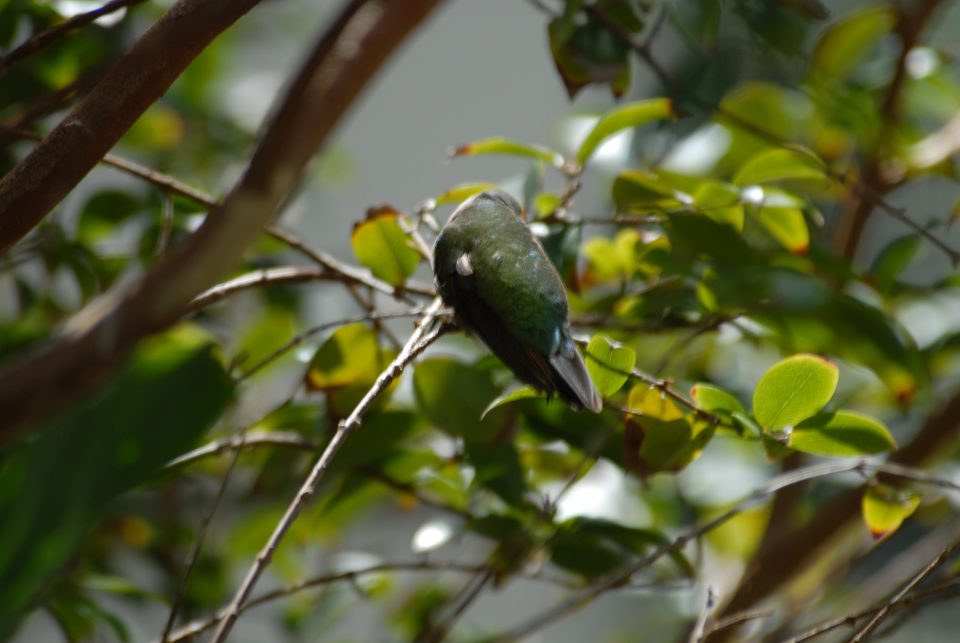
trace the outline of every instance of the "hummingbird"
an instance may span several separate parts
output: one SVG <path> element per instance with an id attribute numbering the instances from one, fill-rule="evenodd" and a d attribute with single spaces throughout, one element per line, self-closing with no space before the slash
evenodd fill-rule
<path id="1" fill-rule="evenodd" d="M 602 402 L 571 336 L 566 293 L 561 279 L 541 244 L 525 223 L 522 206 L 510 195 L 500 190 L 488 190 L 469 198 L 456 209 L 437 237 L 434 250 L 434 273 L 437 286 L 444 303 L 453 309 L 456 321 L 478 337 L 521 380 L 549 396 L 556 395 L 575 409 L 601 410 Z"/>

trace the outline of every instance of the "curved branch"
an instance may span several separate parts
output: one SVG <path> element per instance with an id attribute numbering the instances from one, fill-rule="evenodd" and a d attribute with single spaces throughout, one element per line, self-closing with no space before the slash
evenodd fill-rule
<path id="1" fill-rule="evenodd" d="M 39 223 L 98 162 L 140 116 L 163 94 L 186 67 L 213 39 L 253 7 L 260 0 L 179 0 L 117 61 L 90 92 L 36 148 L 12 171 L 0 180 L 0 253 L 5 252 Z"/>
<path id="2" fill-rule="evenodd" d="M 0 371 L 0 442 L 12 439 L 27 422 L 42 419 L 101 379 L 144 336 L 167 327 L 181 317 L 192 298 L 227 273 L 293 192 L 308 162 L 323 144 L 367 83 L 401 42 L 421 23 L 440 0 L 353 0 L 314 49 L 282 100 L 242 178 L 219 207 L 214 209 L 201 227 L 151 271 L 124 289 L 119 288 L 94 301 L 72 318 L 57 338 Z M 189 8 L 201 3 L 211 13 L 214 7 L 252 4 L 252 0 L 210 0 L 209 6 L 196 0 L 183 0 L 169 13 L 181 12 L 167 21 L 178 25 Z M 9 190 L 9 175 L 0 188 L 0 228 L 10 231 L 7 220 L 14 203 L 3 190 Z M 37 213 L 37 187 L 32 179 L 22 191 L 33 196 L 20 198 L 31 213 Z M 51 141 L 70 142 L 72 134 L 58 140 L 54 131 L 28 160 L 43 148 L 49 158 Z M 91 166 L 99 160 L 98 154 L 83 154 L 68 144 L 63 155 L 90 157 Z M 55 193 L 66 185 L 58 176 L 50 189 Z M 181 28 L 193 33 L 199 29 L 188 20 Z M 26 161 L 12 174 L 22 173 Z"/>

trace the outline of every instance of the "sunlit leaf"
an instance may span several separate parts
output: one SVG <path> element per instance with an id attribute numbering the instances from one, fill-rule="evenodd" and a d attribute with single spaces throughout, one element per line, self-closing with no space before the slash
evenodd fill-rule
<path id="1" fill-rule="evenodd" d="M 740 196 L 740 191 L 732 185 L 716 181 L 708 181 L 701 184 L 692 197 L 697 207 L 697 211 L 717 222 L 732 226 L 738 231 L 742 231 L 744 223 L 744 210 Z"/>
<path id="2" fill-rule="evenodd" d="M 631 412 L 667 422 L 684 418 L 684 414 L 670 397 L 665 396 L 661 391 L 641 382 L 630 389 L 627 400 L 627 407 Z"/>
<path id="3" fill-rule="evenodd" d="M 459 145 L 451 151 L 450 156 L 462 156 L 487 155 L 491 154 L 516 156 L 536 159 L 558 167 L 563 164 L 563 157 L 557 152 L 545 147 L 521 142 L 501 137 L 493 137 Z"/>
<path id="4" fill-rule="evenodd" d="M 788 250 L 794 254 L 805 255 L 809 249 L 809 230 L 801 208 L 796 202 L 795 198 L 781 191 L 770 189 L 764 189 L 762 202 L 756 205 L 752 205 L 746 209 L 756 221 L 773 237 Z"/>
<path id="5" fill-rule="evenodd" d="M 421 259 L 419 254 L 412 245 L 408 235 L 399 224 L 399 214 L 389 210 L 378 213 L 355 226 L 351 236 L 351 244 L 354 252 L 360 262 L 369 269 L 375 276 L 392 285 L 401 285 L 415 270 Z"/>
<path id="6" fill-rule="evenodd" d="M 815 455 L 840 457 L 869 455 L 886 451 L 896 448 L 896 443 L 886 428 L 877 420 L 854 412 L 842 410 L 836 412 L 816 415 L 799 423 L 790 433 L 787 444 L 791 449 Z"/>
<path id="7" fill-rule="evenodd" d="M 753 158 L 743 166 L 734 178 L 734 183 L 741 186 L 784 181 L 816 181 L 825 185 L 828 181 L 823 162 L 812 153 L 806 150 L 778 148 L 762 152 Z"/>
<path id="8" fill-rule="evenodd" d="M 699 383 L 693 386 L 691 390 L 691 397 L 698 406 L 708 412 L 732 418 L 734 414 L 746 414 L 746 410 L 740 401 L 732 394 L 714 385 Z"/>
<path id="9" fill-rule="evenodd" d="M 796 426 L 801 422 L 819 412 L 831 399 L 837 386 L 839 375 L 836 365 L 815 355 L 801 354 L 784 359 L 773 366 L 762 376 L 756 387 L 753 398 L 753 412 L 759 423 L 768 431 Z"/>
<path id="10" fill-rule="evenodd" d="M 885 484 L 878 484 L 868 487 L 862 499 L 862 513 L 864 521 L 874 538 L 885 538 L 897 530 L 906 518 L 913 514 L 920 503 L 921 497 L 917 494 L 906 491 L 901 491 Z"/>
<path id="11" fill-rule="evenodd" d="M 372 382 L 382 367 L 379 357 L 379 347 L 376 332 L 364 324 L 357 323 L 338 328 L 320 347 L 311 360 L 307 380 L 310 386 L 318 390 L 325 390 L 343 387 L 360 382 Z"/>
<path id="12" fill-rule="evenodd" d="M 632 103 L 616 109 L 604 115 L 587 135 L 578 150 L 576 159 L 578 164 L 583 165 L 603 141 L 614 134 L 624 129 L 638 127 L 657 120 L 670 119 L 675 119 L 677 115 L 671 100 L 664 98 L 657 98 Z"/>
<path id="13" fill-rule="evenodd" d="M 435 204 L 440 205 L 448 203 L 458 203 L 470 197 L 483 191 L 497 188 L 498 186 L 492 183 L 471 183 L 459 185 L 450 189 L 435 198 Z"/>
<path id="14" fill-rule="evenodd" d="M 590 342 L 585 351 L 585 357 L 587 369 L 598 391 L 602 397 L 609 397 L 618 391 L 627 380 L 636 362 L 636 353 L 629 347 L 615 344 L 605 336 L 597 335 Z"/>

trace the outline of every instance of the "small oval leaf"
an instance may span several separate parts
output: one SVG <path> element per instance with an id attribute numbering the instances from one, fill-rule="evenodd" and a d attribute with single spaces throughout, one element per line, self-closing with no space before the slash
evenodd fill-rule
<path id="1" fill-rule="evenodd" d="M 591 340 L 586 350 L 586 365 L 590 375 L 602 397 L 607 397 L 617 392 L 626 381 L 636 362 L 636 355 L 631 348 L 613 343 L 607 337 L 598 335 Z"/>
<path id="2" fill-rule="evenodd" d="M 878 484 L 867 489 L 862 500 L 862 514 L 865 522 L 873 537 L 879 539 L 888 536 L 898 529 L 905 519 L 911 515 L 919 505 L 921 499 L 918 494 L 907 492 L 902 492 L 888 485 Z"/>
<path id="3" fill-rule="evenodd" d="M 896 448 L 896 443 L 887 429 L 878 420 L 850 411 L 841 410 L 834 413 L 819 414 L 802 422 L 793 429 L 788 440 L 788 446 L 795 450 L 815 455 L 841 457 L 868 455 L 888 451 Z"/>
<path id="4" fill-rule="evenodd" d="M 558 167 L 563 166 L 563 157 L 558 152 L 542 146 L 529 144 L 502 137 L 492 137 L 460 145 L 452 149 L 449 154 L 450 157 L 496 154 L 533 158 Z"/>
<path id="5" fill-rule="evenodd" d="M 741 402 L 732 394 L 716 386 L 710 384 L 698 383 L 691 388 L 691 397 L 699 407 L 708 412 L 716 414 L 723 414 L 732 418 L 734 414 L 746 415 L 746 411 Z"/>
<path id="6" fill-rule="evenodd" d="M 802 149 L 786 148 L 779 148 L 762 152 L 755 156 L 742 167 L 734 179 L 734 183 L 741 186 L 791 180 L 796 181 L 814 181 L 828 183 L 824 163 L 811 152 Z"/>
<path id="7" fill-rule="evenodd" d="M 837 386 L 839 374 L 836 365 L 818 356 L 806 354 L 799 354 L 778 362 L 763 375 L 758 383 L 753 396 L 753 412 L 758 422 L 767 432 L 794 426 L 818 413 L 830 400 Z"/>
<path id="8" fill-rule="evenodd" d="M 351 245 L 358 260 L 380 279 L 394 286 L 399 286 L 414 272 L 421 259 L 420 255 L 412 246 L 408 236 L 399 224 L 399 214 L 391 210 L 379 213 L 356 225 L 351 236 Z"/>
<path id="9" fill-rule="evenodd" d="M 483 411 L 480 418 L 482 420 L 492 411 L 497 408 L 518 400 L 534 398 L 543 398 L 545 395 L 528 386 L 524 386 L 519 388 L 508 391 L 502 394 L 492 401 Z"/>
<path id="10" fill-rule="evenodd" d="M 578 164 L 583 165 L 597 148 L 605 139 L 626 128 L 638 127 L 655 120 L 669 119 L 676 119 L 676 113 L 672 101 L 666 98 L 658 98 L 632 103 L 610 112 L 603 116 L 589 133 L 579 148 L 576 159 Z"/>
<path id="11" fill-rule="evenodd" d="M 486 190 L 495 189 L 499 186 L 493 183 L 470 183 L 456 186 L 450 189 L 438 196 L 434 199 L 436 205 L 442 205 L 448 203 L 458 203 L 463 201 L 469 197 Z"/>
<path id="12" fill-rule="evenodd" d="M 709 181 L 699 185 L 693 196 L 698 212 L 718 222 L 732 226 L 738 231 L 742 231 L 744 223 L 744 210 L 738 189 L 731 185 L 717 181 Z"/>

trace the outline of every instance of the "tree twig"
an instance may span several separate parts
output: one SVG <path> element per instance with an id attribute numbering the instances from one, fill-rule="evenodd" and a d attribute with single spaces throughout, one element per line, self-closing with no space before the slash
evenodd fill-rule
<path id="1" fill-rule="evenodd" d="M 0 77 L 6 73 L 16 65 L 32 55 L 47 47 L 68 34 L 84 27 L 101 17 L 122 9 L 141 3 L 145 0 L 112 0 L 98 8 L 72 17 L 36 35 L 0 57 Z"/>
<path id="2" fill-rule="evenodd" d="M 442 327 L 433 331 L 429 330 L 442 304 L 438 297 L 428 309 L 421 322 L 399 354 L 381 374 L 350 414 L 339 426 L 266 543 L 261 549 L 229 605 L 213 639 L 213 643 L 220 643 L 226 639 L 260 576 L 269 564 L 279 544 L 308 501 L 312 497 L 331 462 L 350 434 L 360 426 L 363 415 L 376 398 L 399 376 L 407 365 L 441 334 Z"/>

